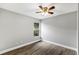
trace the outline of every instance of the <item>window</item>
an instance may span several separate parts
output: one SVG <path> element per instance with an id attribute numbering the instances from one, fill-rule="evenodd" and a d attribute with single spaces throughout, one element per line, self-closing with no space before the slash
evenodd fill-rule
<path id="1" fill-rule="evenodd" d="M 34 36 L 39 36 L 39 23 L 34 23 Z"/>

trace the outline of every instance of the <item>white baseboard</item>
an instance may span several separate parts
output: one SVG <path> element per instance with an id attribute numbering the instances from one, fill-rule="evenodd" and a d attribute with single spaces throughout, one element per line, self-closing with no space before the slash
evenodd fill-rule
<path id="1" fill-rule="evenodd" d="M 21 47 L 29 45 L 36 42 L 41 41 L 41 38 L 40 40 L 35 40 L 37 41 L 28 42 L 26 45 L 26 43 L 15 47 L 11 48 L 1 51 L 0 50 L 0 54 L 1 54 L 11 51 L 15 49 L 21 48 Z M 63 47 L 70 49 L 77 51 L 77 49 L 75 48 L 70 47 L 60 44 L 53 42 L 45 40 L 42 40 L 43 41 L 53 44 Z"/>
<path id="2" fill-rule="evenodd" d="M 42 40 L 49 43 L 54 44 L 58 46 L 60 46 L 66 48 L 77 51 L 77 50 L 78 49 L 67 46 L 57 43 L 46 40 Z"/>
<path id="3" fill-rule="evenodd" d="M 35 41 L 34 41 L 23 44 L 15 47 L 11 48 L 1 51 L 0 50 L 0 54 L 1 54 L 11 51 L 15 49 L 21 48 L 21 47 L 29 45 L 36 42 L 40 41 L 40 39 Z"/>

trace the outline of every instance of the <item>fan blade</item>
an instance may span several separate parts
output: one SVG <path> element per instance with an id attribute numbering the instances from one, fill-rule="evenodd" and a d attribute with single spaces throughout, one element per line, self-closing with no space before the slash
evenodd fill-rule
<path id="1" fill-rule="evenodd" d="M 41 13 L 41 11 L 37 12 L 35 13 Z"/>
<path id="2" fill-rule="evenodd" d="M 50 14 L 54 14 L 54 12 L 47 12 Z"/>
<path id="3" fill-rule="evenodd" d="M 43 10 L 43 8 L 40 4 L 39 8 Z"/>
<path id="4" fill-rule="evenodd" d="M 55 6 L 53 6 L 48 9 L 50 10 L 55 9 Z"/>

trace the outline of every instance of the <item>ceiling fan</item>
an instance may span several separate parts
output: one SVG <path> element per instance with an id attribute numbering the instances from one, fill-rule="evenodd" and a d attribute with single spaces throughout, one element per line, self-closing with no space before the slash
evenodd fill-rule
<path id="1" fill-rule="evenodd" d="M 54 15 L 53 9 L 55 9 L 55 6 L 47 7 L 48 6 L 44 7 L 41 5 L 39 6 L 38 7 L 42 10 L 38 12 L 35 13 L 47 13 L 52 15 L 53 13 Z"/>

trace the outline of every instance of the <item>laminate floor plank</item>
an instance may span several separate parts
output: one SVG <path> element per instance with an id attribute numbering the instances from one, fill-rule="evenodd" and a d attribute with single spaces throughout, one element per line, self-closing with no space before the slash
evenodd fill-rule
<path id="1" fill-rule="evenodd" d="M 41 41 L 39 42 L 38 42 L 31 44 L 27 46 L 22 47 L 9 52 L 7 52 L 1 55 L 76 55 L 78 53 L 76 51 L 66 48 L 52 44 L 47 42 Z"/>

